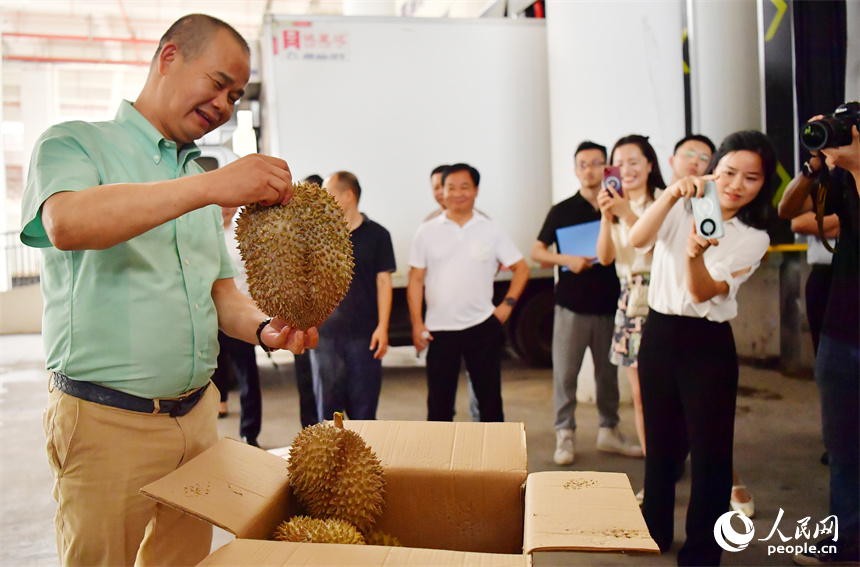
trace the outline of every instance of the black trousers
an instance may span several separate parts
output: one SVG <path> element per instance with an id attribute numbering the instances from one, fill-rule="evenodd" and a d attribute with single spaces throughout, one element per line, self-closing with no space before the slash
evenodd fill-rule
<path id="1" fill-rule="evenodd" d="M 501 356 L 505 338 L 503 324 L 492 314 L 488 319 L 473 327 L 458 331 L 432 331 L 433 338 L 428 348 L 426 369 L 428 382 L 428 421 L 453 421 L 458 381 L 462 360 L 466 365 L 478 405 L 481 422 L 504 422 L 501 388 Z"/>
<path id="2" fill-rule="evenodd" d="M 302 428 L 319 423 L 317 415 L 317 407 L 313 384 L 312 368 L 311 364 L 309 351 L 305 351 L 302 355 L 294 355 L 295 378 L 299 397 L 300 417 Z"/>
<path id="3" fill-rule="evenodd" d="M 639 356 L 639 371 L 647 450 L 642 511 L 652 537 L 663 552 L 673 543 L 676 469 L 684 459 L 688 442 L 691 459 L 691 493 L 686 519 L 686 540 L 678 556 L 678 565 L 719 565 L 722 550 L 714 539 L 714 524 L 721 515 L 728 511 L 731 496 L 733 436 L 739 370 L 733 334 L 729 323 L 715 323 L 705 319 L 665 315 L 652 310 L 645 323 Z"/>
<path id="4" fill-rule="evenodd" d="M 830 291 L 832 276 L 832 266 L 827 264 L 812 264 L 805 288 L 805 297 L 807 317 L 815 353 L 817 354 L 820 335 Z"/>
<path id="5" fill-rule="evenodd" d="M 240 418 L 240 435 L 245 438 L 256 439 L 260 434 L 262 419 L 262 400 L 259 373 L 256 361 L 255 346 L 231 337 L 219 331 L 218 337 L 220 346 L 220 350 L 217 362 L 217 367 L 212 379 L 221 392 L 221 401 L 226 401 L 231 382 L 230 376 L 234 377 L 239 389 L 241 413 Z"/>

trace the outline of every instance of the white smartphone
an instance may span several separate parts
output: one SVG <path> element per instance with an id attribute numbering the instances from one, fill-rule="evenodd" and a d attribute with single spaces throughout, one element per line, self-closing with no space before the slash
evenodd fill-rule
<path id="1" fill-rule="evenodd" d="M 705 183 L 703 195 L 701 198 L 691 198 L 691 201 L 697 234 L 705 238 L 721 238 L 725 235 L 720 206 L 715 182 L 710 180 Z"/>

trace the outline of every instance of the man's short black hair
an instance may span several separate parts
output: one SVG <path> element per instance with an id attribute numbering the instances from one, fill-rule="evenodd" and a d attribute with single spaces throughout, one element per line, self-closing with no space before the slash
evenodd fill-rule
<path id="1" fill-rule="evenodd" d="M 192 61 L 201 55 L 212 37 L 219 31 L 223 29 L 229 32 L 244 50 L 246 54 L 250 55 L 250 48 L 245 40 L 238 31 L 229 24 L 217 18 L 204 14 L 189 14 L 179 19 L 171 25 L 161 38 L 152 62 L 154 64 L 165 45 L 170 42 L 174 42 L 178 47 L 185 61 Z"/>
<path id="2" fill-rule="evenodd" d="M 450 174 L 462 171 L 466 171 L 469 173 L 475 187 L 479 187 L 480 175 L 477 169 L 465 163 L 457 163 L 446 168 L 442 174 L 442 183 L 444 184 L 446 179 Z"/>
<path id="3" fill-rule="evenodd" d="M 431 179 L 433 175 L 439 174 L 443 174 L 445 170 L 450 166 L 448 165 L 439 165 L 432 170 L 431 175 Z"/>
<path id="4" fill-rule="evenodd" d="M 360 202 L 361 192 L 361 188 L 357 178 L 353 173 L 346 171 L 339 171 L 331 175 L 333 181 L 343 184 L 345 189 L 352 191 L 356 198 L 356 202 Z"/>
<path id="5" fill-rule="evenodd" d="M 586 140 L 580 143 L 576 149 L 573 155 L 575 160 L 578 153 L 585 150 L 599 150 L 603 155 L 605 161 L 607 157 L 607 152 L 606 147 L 591 141 Z"/>
<path id="6" fill-rule="evenodd" d="M 703 143 L 709 147 L 712 155 L 716 150 L 715 144 L 706 136 L 698 134 L 690 134 L 681 139 L 675 146 L 673 153 L 677 152 L 678 149 L 685 143 L 689 141 L 697 141 Z"/>
<path id="7" fill-rule="evenodd" d="M 318 186 L 322 187 L 324 179 L 320 175 L 316 174 L 312 174 L 308 176 L 302 181 L 312 184 L 317 184 Z"/>

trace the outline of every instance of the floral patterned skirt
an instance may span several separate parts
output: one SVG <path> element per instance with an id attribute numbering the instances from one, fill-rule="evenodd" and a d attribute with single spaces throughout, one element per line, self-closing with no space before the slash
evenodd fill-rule
<path id="1" fill-rule="evenodd" d="M 627 308 L 631 285 L 643 285 L 647 287 L 650 281 L 650 274 L 639 274 L 632 277 L 629 282 L 625 277 L 621 281 L 621 288 L 615 318 L 615 326 L 609 358 L 611 363 L 617 366 L 636 367 L 643 326 L 646 317 L 627 317 Z"/>

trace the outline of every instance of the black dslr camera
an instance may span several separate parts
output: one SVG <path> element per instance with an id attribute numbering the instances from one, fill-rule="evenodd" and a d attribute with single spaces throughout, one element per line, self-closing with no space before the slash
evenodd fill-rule
<path id="1" fill-rule="evenodd" d="M 815 120 L 803 125 L 801 129 L 800 140 L 802 145 L 809 151 L 817 151 L 823 149 L 850 145 L 852 141 L 852 125 L 857 125 L 860 129 L 860 103 L 855 101 L 842 104 L 833 113 L 819 120 Z"/>

